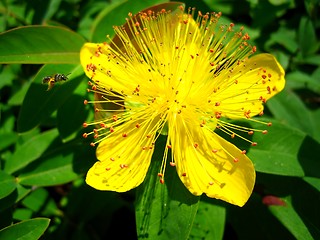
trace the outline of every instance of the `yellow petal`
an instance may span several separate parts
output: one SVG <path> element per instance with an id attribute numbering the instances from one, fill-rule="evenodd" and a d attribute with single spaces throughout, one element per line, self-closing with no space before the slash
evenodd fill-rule
<path id="1" fill-rule="evenodd" d="M 150 124 L 144 123 L 140 124 L 131 122 L 114 128 L 114 132 L 104 139 L 99 145 L 96 152 L 97 157 L 100 161 L 96 162 L 87 174 L 86 180 L 87 184 L 99 190 L 110 190 L 120 192 L 128 191 L 140 185 L 144 179 L 148 169 L 154 149 L 154 134 L 148 134 L 152 126 Z"/>
<path id="2" fill-rule="evenodd" d="M 231 73 L 228 71 L 221 72 L 222 74 L 215 80 L 223 82 L 229 86 L 218 86 L 222 90 L 216 92 L 215 101 L 219 102 L 220 104 L 221 115 L 231 118 L 236 118 L 251 117 L 256 115 L 263 111 L 263 104 L 269 99 L 283 89 L 285 85 L 285 81 L 284 77 L 285 73 L 282 67 L 272 55 L 268 54 L 257 54 L 235 67 Z"/>
<path id="3" fill-rule="evenodd" d="M 185 122 L 180 118 L 177 118 L 177 123 L 174 127 L 170 128 L 171 131 L 170 136 L 178 136 L 171 138 L 173 156 L 180 179 L 193 195 L 199 195 L 204 193 L 209 197 L 220 199 L 239 206 L 243 206 L 247 201 L 251 194 L 255 183 L 255 172 L 254 167 L 249 158 L 233 145 L 216 134 L 205 128 L 195 129 L 194 124 L 190 125 Z"/>

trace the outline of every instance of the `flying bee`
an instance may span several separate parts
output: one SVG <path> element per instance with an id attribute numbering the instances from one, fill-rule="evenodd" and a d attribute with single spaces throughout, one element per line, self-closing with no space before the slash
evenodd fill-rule
<path id="1" fill-rule="evenodd" d="M 67 76 L 71 73 L 64 75 L 66 74 L 61 74 L 57 73 L 50 76 L 47 76 L 42 79 L 42 83 L 44 84 L 48 84 L 48 88 L 47 91 L 51 90 L 53 88 L 54 84 L 58 82 L 65 81 L 69 78 Z"/>

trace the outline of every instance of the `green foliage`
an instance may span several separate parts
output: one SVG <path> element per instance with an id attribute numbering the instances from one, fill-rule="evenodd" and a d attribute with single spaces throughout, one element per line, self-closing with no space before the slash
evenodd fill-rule
<path id="1" fill-rule="evenodd" d="M 97 191 L 87 186 L 84 181 L 85 174 L 95 161 L 95 149 L 89 146 L 90 140 L 83 139 L 82 123 L 93 119 L 94 111 L 83 105 L 83 100 L 93 98 L 86 91 L 88 80 L 79 64 L 79 51 L 86 41 L 98 42 L 107 41 L 106 35 L 114 36 L 112 26 L 123 24 L 129 12 L 135 13 L 154 4 L 168 2 L 164 0 L 151 1 L 143 0 L 71 0 L 21 1 L 7 0 L 0 3 L 0 115 L 0 239 L 121 239 L 320 239 L 320 123 L 320 50 L 319 32 L 320 26 L 320 0 L 264 0 L 216 0 L 184 1 L 185 5 L 195 7 L 203 12 L 214 11 L 223 13 L 223 22 L 235 22 L 237 27 L 243 25 L 251 36 L 251 40 L 260 52 L 269 52 L 276 56 L 286 71 L 286 89 L 267 103 L 265 111 L 266 118 L 260 120 L 273 122 L 266 135 L 256 133 L 248 138 L 259 143 L 256 147 L 250 147 L 238 139 L 229 139 L 241 148 L 249 149 L 247 154 L 253 162 L 257 171 L 257 182 L 251 198 L 242 209 L 204 196 L 195 197 L 184 188 L 173 168 L 167 167 L 165 184 L 159 184 L 157 174 L 162 157 L 163 141 L 162 136 L 157 143 L 159 151 L 154 154 L 153 161 L 146 179 L 137 189 L 124 194 Z M 68 75 L 68 81 L 58 83 L 48 92 L 48 85 L 42 83 L 43 78 L 57 73 Z M 252 128 L 261 128 L 258 123 L 251 123 Z"/>

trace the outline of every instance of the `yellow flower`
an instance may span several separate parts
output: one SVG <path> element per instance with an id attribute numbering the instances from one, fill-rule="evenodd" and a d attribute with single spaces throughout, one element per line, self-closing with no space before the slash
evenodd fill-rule
<path id="1" fill-rule="evenodd" d="M 255 181 L 255 171 L 252 163 L 245 153 L 215 133 L 215 129 L 221 130 L 233 137 L 242 137 L 233 130 L 243 131 L 252 134 L 254 130 L 232 124 L 225 119 L 251 119 L 254 115 L 263 114 L 263 105 L 266 101 L 284 88 L 284 70 L 271 54 L 259 54 L 249 57 L 257 49 L 248 44 L 249 37 L 241 27 L 239 31 L 234 31 L 234 24 L 224 25 L 218 23 L 221 13 L 203 14 L 199 11 L 194 21 L 195 10 L 190 8 L 186 15 L 182 6 L 174 12 L 163 10 L 159 12 L 146 11 L 134 16 L 130 14 L 124 27 L 115 27 L 116 37 L 109 43 L 88 43 L 83 46 L 80 56 L 82 65 L 86 74 L 90 79 L 91 91 L 95 93 L 95 100 L 84 103 L 95 103 L 95 109 L 99 117 L 91 124 L 100 126 L 92 132 L 97 141 L 93 145 L 98 144 L 96 154 L 99 161 L 89 170 L 86 180 L 88 184 L 97 189 L 124 192 L 136 187 L 144 180 L 154 151 L 155 142 L 161 133 L 167 132 L 167 141 L 161 168 L 159 172 L 160 182 L 164 184 L 165 170 L 169 153 L 170 165 L 175 166 L 180 179 L 192 194 L 197 195 L 204 193 L 209 197 L 221 199 L 236 205 L 243 206 L 251 195 Z M 255 130 L 265 134 L 267 130 Z"/>

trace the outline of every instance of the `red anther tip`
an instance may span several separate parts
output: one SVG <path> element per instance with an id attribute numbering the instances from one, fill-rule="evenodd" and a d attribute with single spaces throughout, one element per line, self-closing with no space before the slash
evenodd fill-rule
<path id="1" fill-rule="evenodd" d="M 85 128 L 89 125 L 85 122 L 83 124 L 84 129 Z"/>
<path id="2" fill-rule="evenodd" d="M 83 136 L 82 134 L 83 138 L 87 138 L 88 134 L 87 133 L 83 133 Z"/>
<path id="3" fill-rule="evenodd" d="M 163 177 L 163 174 L 162 173 L 158 173 L 158 177 Z"/>
<path id="4" fill-rule="evenodd" d="M 272 123 L 270 121 L 268 124 L 267 122 L 267 126 L 272 126 Z"/>
<path id="5" fill-rule="evenodd" d="M 187 174 L 186 173 L 182 173 L 182 175 L 184 178 Z"/>
<path id="6" fill-rule="evenodd" d="M 262 132 L 263 134 L 267 134 L 269 132 L 267 130 L 263 130 Z"/>
<path id="7" fill-rule="evenodd" d="M 253 131 L 249 131 L 248 133 L 249 135 L 253 135 L 254 132 Z"/>
<path id="8" fill-rule="evenodd" d="M 91 141 L 90 146 L 94 147 L 95 145 L 96 144 L 92 142 Z"/>
<path id="9" fill-rule="evenodd" d="M 87 105 L 88 104 L 88 100 L 84 100 L 84 105 Z"/>
<path id="10" fill-rule="evenodd" d="M 164 184 L 164 179 L 162 177 L 160 180 L 161 185 L 162 184 Z"/>
<path id="11" fill-rule="evenodd" d="M 251 146 L 252 145 L 253 146 L 257 146 L 257 142 L 252 142 Z"/>

